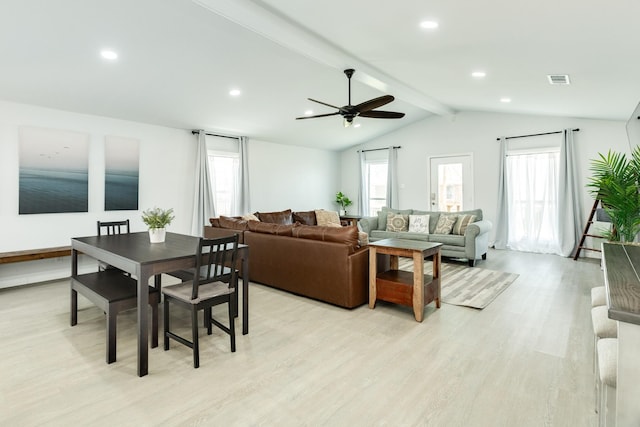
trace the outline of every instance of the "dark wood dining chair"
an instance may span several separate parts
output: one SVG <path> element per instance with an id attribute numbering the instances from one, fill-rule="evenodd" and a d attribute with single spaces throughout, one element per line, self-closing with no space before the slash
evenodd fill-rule
<path id="1" fill-rule="evenodd" d="M 97 236 L 108 235 L 126 234 L 130 233 L 130 224 L 128 218 L 127 220 L 117 221 L 97 221 Z M 110 265 L 103 262 L 99 262 L 99 270 L 113 269 L 114 267 Z"/>
<path id="2" fill-rule="evenodd" d="M 199 343 L 198 314 L 199 310 L 204 310 L 204 320 L 208 335 L 212 334 L 213 325 L 230 335 L 231 351 L 235 353 L 235 333 L 233 301 L 237 293 L 238 277 L 238 271 L 234 268 L 228 268 L 227 265 L 235 266 L 238 252 L 238 235 L 212 239 L 200 238 L 196 259 L 196 266 L 190 279 L 179 284 L 162 287 L 162 292 L 164 296 L 164 349 L 169 351 L 169 338 L 173 339 L 192 349 L 194 368 L 199 368 Z M 170 330 L 170 304 L 179 305 L 191 311 L 192 341 L 178 335 Z M 212 317 L 212 307 L 227 303 L 229 323 L 228 327 Z"/>

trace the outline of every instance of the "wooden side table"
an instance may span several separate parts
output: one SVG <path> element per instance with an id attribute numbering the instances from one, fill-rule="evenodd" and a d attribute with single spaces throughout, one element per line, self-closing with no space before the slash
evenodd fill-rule
<path id="1" fill-rule="evenodd" d="M 435 300 L 436 308 L 440 308 L 441 283 L 440 270 L 441 260 L 440 249 L 443 244 L 399 239 L 384 239 L 369 244 L 370 268 L 369 277 L 369 307 L 373 309 L 377 300 L 381 300 L 412 307 L 416 321 L 422 322 L 424 314 L 424 306 Z M 391 255 L 391 269 L 382 273 L 377 273 L 377 253 Z M 412 257 L 414 266 L 413 273 L 398 269 L 398 256 Z M 433 270 L 431 275 L 424 275 L 424 258 L 433 256 Z"/>
<path id="2" fill-rule="evenodd" d="M 341 215 L 340 218 L 341 222 L 349 226 L 356 225 L 358 221 L 362 218 L 362 216 L 352 215 Z"/>

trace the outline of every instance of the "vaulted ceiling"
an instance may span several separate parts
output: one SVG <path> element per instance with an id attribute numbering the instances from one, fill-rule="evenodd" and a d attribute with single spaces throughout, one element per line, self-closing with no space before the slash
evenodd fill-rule
<path id="1" fill-rule="evenodd" d="M 368 0 L 326 0 L 314 2 L 295 0 L 111 0 L 107 1 L 49 0 L 2 0 L 0 10 L 0 99 L 90 114 L 187 129 L 205 129 L 275 142 L 338 150 L 352 146 L 433 115 L 450 115 L 462 111 L 487 111 L 602 119 L 626 120 L 640 99 L 640 61 L 636 45 L 640 2 L 629 0 L 610 2 L 564 0 L 460 2 L 451 0 L 380 2 Z M 344 128 L 339 116 L 295 121 L 308 110 L 321 115 L 335 110 L 306 100 L 312 98 L 337 106 L 347 105 L 347 82 L 342 70 L 356 68 L 351 96 L 354 104 L 386 94 L 394 95 L 396 100 L 380 109 L 405 112 L 405 118 L 397 120 L 355 118 L 360 127 Z M 549 85 L 549 74 L 568 74 L 571 85 Z M 104 48 L 116 51 L 119 58 L 110 62 L 99 55 Z M 419 25 L 426 20 L 438 22 L 438 29 L 425 29 Z M 484 78 L 471 77 L 476 70 L 486 73 Z M 230 89 L 240 89 L 240 96 L 229 96 Z"/>

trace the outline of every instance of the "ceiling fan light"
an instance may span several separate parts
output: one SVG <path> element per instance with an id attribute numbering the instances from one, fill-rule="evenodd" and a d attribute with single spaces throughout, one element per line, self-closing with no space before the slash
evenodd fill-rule
<path id="1" fill-rule="evenodd" d="M 353 119 L 352 118 L 350 119 L 345 117 L 343 122 L 343 126 L 346 128 L 350 127 L 353 123 Z"/>

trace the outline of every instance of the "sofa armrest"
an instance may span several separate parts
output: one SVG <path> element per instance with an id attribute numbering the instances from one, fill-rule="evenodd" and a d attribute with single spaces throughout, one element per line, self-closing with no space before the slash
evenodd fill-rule
<path id="1" fill-rule="evenodd" d="M 492 223 L 487 220 L 477 221 L 472 223 L 467 226 L 465 233 L 465 237 L 475 238 L 476 236 L 487 233 L 492 229 Z"/>
<path id="2" fill-rule="evenodd" d="M 492 227 L 492 223 L 487 220 L 481 220 L 468 225 L 465 234 L 465 255 L 471 262 L 476 259 L 485 258 L 488 248 L 489 232 Z"/>
<path id="3" fill-rule="evenodd" d="M 363 217 L 359 220 L 358 224 L 358 228 L 369 235 L 372 230 L 376 230 L 378 225 L 378 218 L 377 216 L 375 217 Z"/>

